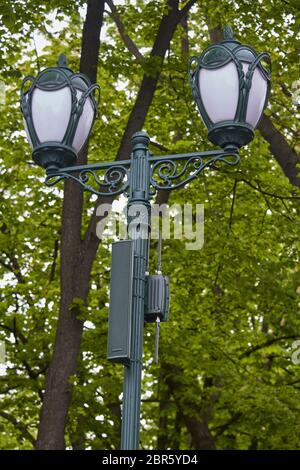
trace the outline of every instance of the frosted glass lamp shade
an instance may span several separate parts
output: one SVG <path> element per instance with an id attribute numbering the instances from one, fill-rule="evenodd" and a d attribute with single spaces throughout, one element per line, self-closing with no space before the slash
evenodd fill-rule
<path id="1" fill-rule="evenodd" d="M 73 141 L 72 147 L 74 148 L 77 154 L 84 144 L 91 130 L 94 118 L 95 113 L 92 101 L 89 96 L 85 102 L 82 113 L 79 120 Z M 82 95 L 82 91 L 76 89 L 77 97 L 78 102 Z"/>
<path id="2" fill-rule="evenodd" d="M 253 74 L 251 86 L 248 99 L 246 117 L 246 122 L 255 128 L 263 112 L 267 94 L 268 86 L 267 81 L 262 74 L 258 67 L 256 67 Z M 244 73 L 246 74 L 248 70 L 249 64 L 244 62 L 242 64 Z"/>
<path id="3" fill-rule="evenodd" d="M 238 74 L 236 66 L 233 62 L 229 62 L 229 63 L 220 68 L 212 69 L 208 69 L 202 68 L 199 73 L 199 86 L 201 98 L 206 112 L 213 123 L 224 121 L 234 120 L 238 103 L 239 91 L 239 83 Z"/>
<path id="4" fill-rule="evenodd" d="M 71 113 L 71 93 L 70 88 L 66 87 L 59 90 L 49 91 L 35 89 L 32 95 L 32 114 L 33 124 L 38 138 L 41 144 L 47 142 L 62 142 L 69 124 Z M 73 139 L 72 146 L 77 154 L 87 139 L 93 123 L 95 111 L 91 98 L 89 96 L 84 103 L 83 110 L 78 122 L 75 134 Z M 24 125 L 28 141 L 32 147 L 33 147 L 25 118 Z M 75 89 L 78 103 L 83 93 L 81 90 Z"/>
<path id="5" fill-rule="evenodd" d="M 41 90 L 37 88 L 33 91 L 31 104 L 33 124 L 40 143 L 49 142 L 62 142 L 70 120 L 71 110 L 71 93 L 70 88 L 67 86 L 58 90 L 50 91 Z"/>

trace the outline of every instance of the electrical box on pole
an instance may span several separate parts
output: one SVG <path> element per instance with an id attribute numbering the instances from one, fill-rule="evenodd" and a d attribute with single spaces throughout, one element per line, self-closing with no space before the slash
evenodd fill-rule
<path id="1" fill-rule="evenodd" d="M 160 330 L 160 323 L 168 321 L 169 317 L 170 292 L 169 279 L 167 276 L 162 275 L 161 268 L 161 263 L 162 241 L 161 231 L 159 231 L 158 250 L 158 260 L 156 274 L 154 275 L 149 275 L 149 267 L 148 265 L 147 272 L 145 298 L 145 307 L 144 318 L 145 322 L 154 323 L 156 324 L 155 339 L 155 347 L 154 362 L 158 363 L 159 334 Z"/>
<path id="2" fill-rule="evenodd" d="M 131 354 L 131 318 L 133 279 L 133 269 L 134 257 L 133 244 L 132 240 L 123 240 L 112 244 L 112 256 L 110 290 L 109 327 L 108 328 L 108 345 L 107 358 L 112 361 L 126 364 L 130 364 Z"/>
<path id="3" fill-rule="evenodd" d="M 146 291 L 145 322 L 155 322 L 158 316 L 160 321 L 164 322 L 168 321 L 169 315 L 169 303 L 170 299 L 169 278 L 160 274 L 150 275 L 147 278 Z"/>

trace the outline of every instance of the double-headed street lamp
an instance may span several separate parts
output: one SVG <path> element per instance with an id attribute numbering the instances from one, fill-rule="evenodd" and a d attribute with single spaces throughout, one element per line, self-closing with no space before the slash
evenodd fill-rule
<path id="1" fill-rule="evenodd" d="M 257 54 L 255 50 L 236 41 L 230 27 L 225 27 L 223 42 L 208 47 L 199 57 L 194 56 L 190 61 L 189 72 L 192 91 L 201 116 L 208 129 L 208 139 L 223 149 L 210 151 L 158 156 L 154 156 L 148 151 L 149 137 L 144 131 L 133 134 L 131 159 L 95 164 L 75 165 L 78 153 L 89 137 L 95 117 L 99 99 L 99 87 L 82 74 L 72 72 L 68 67 L 64 56 L 60 56 L 58 67 L 44 69 L 36 78 L 29 76 L 24 79 L 21 94 L 21 107 L 28 139 L 33 151 L 33 160 L 46 170 L 46 185 L 51 186 L 64 179 L 72 179 L 79 183 L 84 190 L 103 197 L 109 197 L 124 193 L 128 196 L 128 223 L 132 222 L 132 214 L 144 212 L 148 215 L 146 222 L 131 224 L 128 242 L 119 242 L 113 253 L 110 310 L 110 328 L 108 358 L 124 364 L 124 380 L 121 449 L 138 449 L 139 440 L 143 333 L 144 321 L 167 320 L 168 280 L 162 276 L 149 276 L 147 272 L 149 252 L 148 235 L 151 229 L 150 214 L 150 201 L 158 190 L 172 190 L 183 186 L 195 178 L 206 168 L 219 161 L 229 165 L 239 164 L 239 148 L 253 140 L 255 129 L 267 104 L 270 85 L 271 62 L 267 53 Z"/>

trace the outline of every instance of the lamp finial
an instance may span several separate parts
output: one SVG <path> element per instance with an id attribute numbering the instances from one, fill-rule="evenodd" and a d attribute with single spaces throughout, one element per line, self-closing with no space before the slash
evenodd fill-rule
<path id="1" fill-rule="evenodd" d="M 234 39 L 234 35 L 233 30 L 231 27 L 232 26 L 227 25 L 226 27 L 225 25 L 224 32 L 224 39 L 227 40 L 232 40 Z"/>
<path id="2" fill-rule="evenodd" d="M 58 58 L 58 59 L 57 63 L 58 67 L 68 67 L 68 62 L 65 54 L 60 54 Z"/>

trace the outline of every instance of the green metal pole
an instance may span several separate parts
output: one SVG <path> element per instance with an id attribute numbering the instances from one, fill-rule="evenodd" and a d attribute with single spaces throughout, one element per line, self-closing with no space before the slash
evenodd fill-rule
<path id="1" fill-rule="evenodd" d="M 128 204 L 128 219 L 129 237 L 133 239 L 134 249 L 133 286 L 131 340 L 131 360 L 129 365 L 124 367 L 123 407 L 122 418 L 121 450 L 135 450 L 139 448 L 140 411 L 142 362 L 143 336 L 144 329 L 145 277 L 148 255 L 148 235 L 150 227 L 149 178 L 148 145 L 150 140 L 148 134 L 144 132 L 138 132 L 132 136 L 132 159 L 130 181 L 130 194 Z"/>

